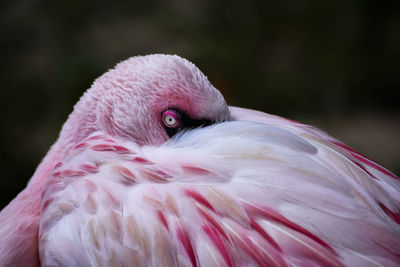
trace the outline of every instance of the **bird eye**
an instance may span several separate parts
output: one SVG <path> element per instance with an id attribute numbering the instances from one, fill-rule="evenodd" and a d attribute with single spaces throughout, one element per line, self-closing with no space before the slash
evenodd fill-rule
<path id="1" fill-rule="evenodd" d="M 167 110 L 163 112 L 162 116 L 162 120 L 164 125 L 169 128 L 175 128 L 179 126 L 180 124 L 179 119 L 179 115 L 173 110 Z"/>

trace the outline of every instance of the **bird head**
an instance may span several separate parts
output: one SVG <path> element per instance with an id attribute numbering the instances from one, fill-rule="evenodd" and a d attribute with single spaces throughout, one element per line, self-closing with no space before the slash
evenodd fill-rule
<path id="1" fill-rule="evenodd" d="M 156 54 L 152 55 L 133 57 L 120 63 L 113 69 L 105 73 L 94 82 L 92 86 L 82 97 L 75 107 L 73 112 L 63 128 L 62 134 L 73 136 L 74 140 L 78 142 L 95 131 L 101 131 L 107 134 L 125 139 L 132 140 L 140 145 L 158 145 L 163 143 L 180 131 L 185 129 L 203 126 L 230 119 L 229 109 L 223 97 L 218 90 L 214 88 L 203 73 L 192 63 L 178 56 Z"/>

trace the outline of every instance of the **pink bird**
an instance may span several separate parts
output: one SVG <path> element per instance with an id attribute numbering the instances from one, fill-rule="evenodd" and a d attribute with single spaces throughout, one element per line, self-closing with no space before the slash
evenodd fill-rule
<path id="1" fill-rule="evenodd" d="M 222 96 L 193 64 L 177 56 L 152 55 L 130 58 L 98 78 L 77 104 L 63 127 L 59 137 L 39 166 L 27 186 L 0 214 L 0 266 L 325 266 L 400 266 L 400 182 L 398 177 L 325 133 L 306 125 L 256 111 L 228 106 Z"/>

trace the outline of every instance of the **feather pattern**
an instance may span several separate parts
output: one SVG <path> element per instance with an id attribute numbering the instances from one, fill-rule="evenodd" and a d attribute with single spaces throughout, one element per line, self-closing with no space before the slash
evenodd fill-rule
<path id="1" fill-rule="evenodd" d="M 192 63 L 177 56 L 165 55 L 150 55 L 128 59 L 98 78 L 77 104 L 62 129 L 59 137 L 39 166 L 25 189 L 0 212 L 0 266 L 120 266 L 400 266 L 400 182 L 399 178 L 349 147 L 313 127 L 261 112 L 228 106 L 220 93 Z"/>
<path id="2" fill-rule="evenodd" d="M 308 126 L 274 116 L 238 108 L 230 108 L 235 120 L 184 132 L 160 146 L 139 146 L 133 142 L 117 139 L 101 132 L 93 133 L 74 148 L 71 154 L 55 168 L 47 182 L 42 196 L 39 244 L 41 264 L 46 266 L 264 266 L 396 266 L 400 259 L 400 226 L 398 221 L 400 202 L 400 183 L 396 176 L 369 163 L 368 159 L 346 147 L 322 132 Z"/>

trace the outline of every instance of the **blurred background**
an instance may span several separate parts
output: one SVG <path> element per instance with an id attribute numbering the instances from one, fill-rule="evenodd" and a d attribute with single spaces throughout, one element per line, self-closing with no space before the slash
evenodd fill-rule
<path id="1" fill-rule="evenodd" d="M 24 187 L 50 146 L 54 142 L 63 123 L 79 98 L 95 79 L 120 61 L 132 56 L 153 53 L 177 54 L 195 63 L 224 94 L 229 104 L 265 111 L 317 126 L 399 175 L 400 171 L 400 109 L 399 100 L 400 78 L 400 1 L 335 1 L 304 0 L 290 1 L 193 1 L 185 0 L 163 1 L 135 1 L 17 0 L 0 2 L 0 63 L 1 135 L 0 208 L 4 206 Z"/>

